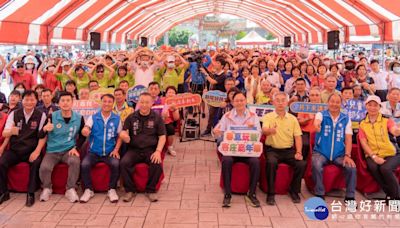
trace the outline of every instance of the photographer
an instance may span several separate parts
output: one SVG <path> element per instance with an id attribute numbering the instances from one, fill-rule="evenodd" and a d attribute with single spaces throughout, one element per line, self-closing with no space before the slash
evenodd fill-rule
<path id="1" fill-rule="evenodd" d="M 206 71 L 206 69 L 202 68 L 200 69 L 201 73 L 205 75 L 205 79 L 210 83 L 210 90 L 218 90 L 224 92 L 226 92 L 224 84 L 227 77 L 223 69 L 223 65 L 224 67 L 226 63 L 224 56 L 217 56 L 214 63 L 214 73 L 213 74 Z M 202 136 L 206 136 L 210 134 L 211 132 L 211 128 L 213 124 L 213 117 L 216 115 L 218 108 L 216 107 L 209 106 L 209 117 L 207 126 L 206 130 L 202 133 Z"/>
<path id="2" fill-rule="evenodd" d="M 187 80 L 191 80 L 191 92 L 194 93 L 200 94 L 202 96 L 203 91 L 206 87 L 206 76 L 199 70 L 201 69 L 208 68 L 212 61 L 210 56 L 205 54 L 204 55 L 202 51 L 198 51 L 190 54 L 188 58 L 188 62 L 190 63 L 188 71 L 190 72 L 190 76 Z M 205 118 L 204 107 L 205 109 L 204 103 L 201 103 L 201 106 L 202 118 Z M 196 116 L 197 115 L 195 111 L 194 116 Z"/>

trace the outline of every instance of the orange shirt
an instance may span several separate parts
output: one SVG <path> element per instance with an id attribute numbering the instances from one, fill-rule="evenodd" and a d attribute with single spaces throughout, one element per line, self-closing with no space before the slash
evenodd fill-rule
<path id="1" fill-rule="evenodd" d="M 303 132 L 307 132 L 311 133 L 315 132 L 315 128 L 313 124 L 315 116 L 315 114 L 314 113 L 314 117 L 306 122 L 305 124 L 301 125 L 300 124 L 301 129 Z M 310 118 L 311 115 L 307 113 L 299 113 L 298 116 L 300 118 Z"/>

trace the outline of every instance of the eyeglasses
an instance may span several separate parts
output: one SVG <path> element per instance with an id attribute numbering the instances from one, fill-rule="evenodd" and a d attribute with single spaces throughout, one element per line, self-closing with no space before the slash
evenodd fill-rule
<path id="1" fill-rule="evenodd" d="M 97 73 L 104 73 L 104 71 L 97 71 Z"/>
<path id="2" fill-rule="evenodd" d="M 16 67 L 18 68 L 23 68 L 25 66 L 20 65 L 18 66 Z"/>

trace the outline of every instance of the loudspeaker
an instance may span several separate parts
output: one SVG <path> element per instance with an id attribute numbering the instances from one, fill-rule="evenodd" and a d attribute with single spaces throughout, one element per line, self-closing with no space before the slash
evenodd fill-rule
<path id="1" fill-rule="evenodd" d="M 339 37 L 339 31 L 337 30 L 333 30 L 335 31 L 330 31 L 327 33 L 328 43 L 328 50 L 335 50 L 339 49 L 340 40 Z"/>
<path id="2" fill-rule="evenodd" d="M 148 39 L 147 37 L 141 37 L 140 40 L 140 46 L 145 47 L 147 47 Z"/>
<path id="3" fill-rule="evenodd" d="M 291 47 L 291 37 L 289 36 L 285 37 L 284 38 L 284 47 Z"/>
<path id="4" fill-rule="evenodd" d="M 100 50 L 101 38 L 101 34 L 97 32 L 91 32 L 90 35 L 90 46 L 91 50 Z"/>

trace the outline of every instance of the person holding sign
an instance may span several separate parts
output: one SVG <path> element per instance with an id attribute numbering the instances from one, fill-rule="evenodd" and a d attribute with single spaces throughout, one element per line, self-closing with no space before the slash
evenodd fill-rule
<path id="1" fill-rule="evenodd" d="M 89 138 L 89 152 L 82 161 L 81 168 L 81 172 L 82 178 L 85 188 L 84 194 L 81 196 L 80 201 L 86 203 L 94 196 L 91 174 L 91 168 L 99 162 L 104 162 L 110 167 L 110 178 L 108 194 L 107 195 L 111 203 L 117 203 L 119 198 L 116 192 L 117 183 L 119 178 L 119 169 L 120 149 L 122 141 L 118 136 L 122 129 L 122 125 L 119 116 L 112 112 L 114 101 L 114 97 L 110 94 L 104 94 L 101 98 L 102 106 L 100 111 L 88 118 L 82 131 L 82 135 Z"/>
<path id="2" fill-rule="evenodd" d="M 176 156 L 176 152 L 173 146 L 175 137 L 175 128 L 176 124 L 180 117 L 179 110 L 180 109 L 176 108 L 176 104 L 172 103 L 171 105 L 165 105 L 162 111 L 161 115 L 164 121 L 166 129 L 168 146 L 168 153 L 173 156 L 175 157 Z M 177 91 L 176 87 L 172 86 L 168 86 L 165 90 L 166 96 L 165 94 L 165 98 L 168 98 L 176 96 Z"/>
<path id="3" fill-rule="evenodd" d="M 382 115 L 379 111 L 381 107 L 381 101 L 379 97 L 374 95 L 368 97 L 365 103 L 367 111 L 367 117 L 360 122 L 359 136 L 360 142 L 366 156 L 367 165 L 368 169 L 375 180 L 391 200 L 400 200 L 399 185 L 397 178 L 394 172 L 400 164 L 399 146 L 397 146 L 395 141 L 389 134 L 396 136 L 400 136 L 400 129 L 393 120 L 382 116 Z"/>
<path id="4" fill-rule="evenodd" d="M 139 103 L 138 101 L 139 110 L 129 115 L 125 121 L 123 129 L 120 134 L 121 139 L 128 144 L 128 149 L 126 153 L 122 158 L 120 162 L 120 170 L 126 193 L 122 200 L 125 202 L 130 202 L 136 195 L 136 188 L 132 178 L 132 173 L 136 164 L 141 163 L 145 163 L 149 165 L 149 175 L 148 182 L 145 189 L 147 198 L 152 202 L 158 201 L 156 193 L 156 186 L 163 171 L 161 165 L 162 161 L 161 154 L 166 141 L 165 125 L 161 117 L 151 109 L 154 101 L 152 97 L 149 93 L 145 92 L 139 96 Z"/>
<path id="5" fill-rule="evenodd" d="M 266 169 L 267 183 L 268 187 L 267 200 L 266 199 L 268 205 L 275 205 L 275 186 L 276 172 L 279 163 L 283 162 L 293 167 L 294 171 L 289 193 L 291 198 L 294 203 L 300 203 L 300 199 L 299 195 L 301 187 L 301 180 L 304 174 L 306 166 L 306 161 L 303 160 L 302 151 L 302 134 L 301 129 L 296 117 L 286 111 L 289 100 L 288 95 L 282 92 L 277 92 L 273 98 L 273 104 L 276 110 L 267 114 L 262 118 L 263 126 L 262 130 L 264 135 L 266 135 L 265 148 L 265 154 L 267 162 Z"/>
<path id="6" fill-rule="evenodd" d="M 31 207 L 35 201 L 35 192 L 40 183 L 38 176 L 39 169 L 41 161 L 41 152 L 46 142 L 42 139 L 39 140 L 38 135 L 44 124 L 46 117 L 44 114 L 35 108 L 36 104 L 38 100 L 37 93 L 31 90 L 26 90 L 22 96 L 22 108 L 13 111 L 9 114 L 2 134 L 9 143 L 9 148 L 0 155 L 0 204 L 10 199 L 10 195 L 7 188 L 7 173 L 9 168 L 21 162 L 28 162 L 30 166 L 30 172 L 27 197 L 26 200 L 26 206 Z"/>
<path id="7" fill-rule="evenodd" d="M 52 174 L 54 166 L 61 162 L 68 164 L 68 177 L 65 195 L 68 200 L 73 203 L 79 201 L 79 198 L 75 190 L 77 182 L 79 178 L 80 166 L 80 155 L 77 149 L 81 147 L 86 139 L 80 133 L 84 126 L 84 118 L 79 114 L 73 111 L 72 112 L 73 96 L 68 92 L 61 92 L 59 96 L 59 102 L 60 110 L 56 111 L 49 115 L 44 127 L 40 133 L 39 137 L 45 139 L 47 143 L 46 153 L 40 166 L 39 175 L 43 185 L 43 190 L 40 196 L 40 201 L 48 201 L 50 196 L 52 193 Z"/>
<path id="8" fill-rule="evenodd" d="M 246 194 L 245 199 L 252 207 L 260 207 L 260 203 L 256 196 L 256 191 L 257 183 L 259 179 L 260 170 L 258 157 L 241 157 L 223 156 L 222 154 L 222 172 L 224 184 L 224 189 L 225 193 L 223 203 L 223 207 L 230 207 L 231 201 L 231 183 L 232 167 L 234 162 L 244 162 L 248 164 L 250 168 L 250 183 L 249 192 Z M 217 138 L 222 136 L 224 132 L 228 130 L 230 126 L 238 126 L 255 127 L 258 131 L 262 131 L 261 130 L 260 122 L 257 115 L 246 108 L 246 96 L 240 92 L 236 92 L 233 96 L 233 108 L 230 112 L 225 113 L 219 122 L 213 130 L 214 134 Z M 220 139 L 217 141 L 221 141 Z"/>
<path id="9" fill-rule="evenodd" d="M 324 199 L 325 191 L 323 181 L 323 176 L 324 166 L 329 163 L 342 167 L 344 171 L 346 180 L 346 194 L 345 201 L 355 201 L 356 173 L 356 169 L 354 161 L 351 159 L 352 141 L 352 135 L 353 133 L 351 123 L 349 116 L 341 112 L 342 97 L 337 94 L 331 94 L 328 99 L 328 110 L 323 111 L 316 114 L 314 122 L 314 126 L 316 130 L 315 143 L 312 156 L 312 173 L 315 184 L 314 194 L 318 197 Z"/>

